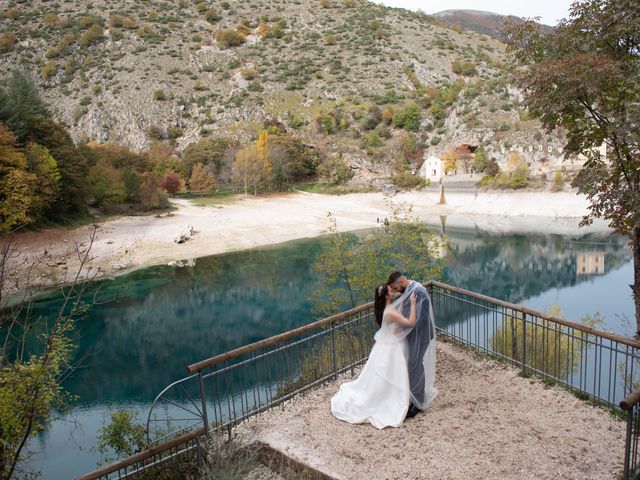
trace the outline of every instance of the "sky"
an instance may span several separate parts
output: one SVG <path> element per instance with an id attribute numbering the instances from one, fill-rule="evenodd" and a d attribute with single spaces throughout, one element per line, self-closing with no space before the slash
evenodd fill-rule
<path id="1" fill-rule="evenodd" d="M 412 10 L 421 10 L 428 14 L 433 14 L 444 10 L 459 9 L 483 10 L 505 15 L 509 14 L 521 17 L 540 17 L 543 24 L 553 26 L 557 24 L 559 19 L 568 17 L 569 8 L 573 0 L 539 0 L 535 1 L 525 0 L 510 1 L 506 0 L 374 0 L 374 2 L 392 7 L 404 8 Z"/>

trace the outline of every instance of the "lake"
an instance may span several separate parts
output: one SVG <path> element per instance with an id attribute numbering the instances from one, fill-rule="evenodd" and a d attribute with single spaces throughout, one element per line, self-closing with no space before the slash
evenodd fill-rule
<path id="1" fill-rule="evenodd" d="M 117 278 L 96 283 L 92 288 L 99 302 L 78 326 L 79 354 L 90 354 L 83 365 L 64 386 L 77 397 L 70 412 L 55 422 L 32 443 L 34 454 L 32 465 L 40 469 L 44 479 L 70 478 L 96 468 L 98 455 L 91 451 L 98 429 L 107 421 L 110 410 L 129 409 L 140 411 L 143 417 L 156 394 L 169 383 L 186 375 L 185 365 L 311 322 L 309 297 L 314 293 L 316 279 L 310 267 L 321 246 L 322 239 L 306 239 L 275 246 L 202 258 L 187 262 L 185 266 L 160 266 L 142 269 Z M 598 328 L 627 335 L 634 334 L 633 303 L 628 285 L 633 277 L 631 250 L 624 238 L 613 235 L 592 234 L 577 236 L 545 235 L 496 235 L 459 229 L 449 229 L 443 233 L 449 249 L 442 252 L 446 262 L 443 281 L 457 286 L 544 311 L 557 304 L 566 319 L 579 321 L 586 315 L 600 314 L 602 320 Z M 60 295 L 52 292 L 35 303 L 35 313 L 50 315 L 60 303 Z M 388 272 L 381 272 L 380 281 L 384 281 Z"/>

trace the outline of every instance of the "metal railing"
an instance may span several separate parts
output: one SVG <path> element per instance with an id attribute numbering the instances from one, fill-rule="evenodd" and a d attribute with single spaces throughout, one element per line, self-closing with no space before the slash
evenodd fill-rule
<path id="1" fill-rule="evenodd" d="M 226 431 L 230 434 L 233 426 L 366 361 L 373 342 L 374 331 L 373 303 L 365 305 L 293 330 L 222 354 L 188 366 L 187 371 L 190 375 L 171 384 L 158 395 L 151 406 L 147 420 L 147 432 L 150 445 L 180 434 L 187 439 L 190 430 L 199 427 L 199 436 L 214 431 Z M 582 396 L 596 400 L 613 408 L 638 385 L 640 342 L 545 314 L 520 306 L 431 280 L 426 285 L 431 295 L 438 333 L 485 353 L 507 361 L 521 368 L 524 375 L 534 374 L 563 385 Z M 81 480 L 130 478 L 116 473 L 130 458 L 87 476 Z M 149 449 L 144 461 L 154 462 L 158 454 Z M 634 445 L 626 447 L 637 457 L 637 433 Z M 143 468 L 138 458 L 138 469 Z"/>
<path id="2" fill-rule="evenodd" d="M 627 412 L 627 419 L 623 475 L 623 480 L 637 479 L 640 478 L 640 458 L 639 451 L 640 427 L 640 388 L 637 389 L 622 401 L 620 403 L 620 407 Z"/>
<path id="3" fill-rule="evenodd" d="M 196 377 L 201 401 L 198 411 L 207 431 L 211 428 L 215 430 L 229 429 L 234 425 L 254 415 L 269 409 L 308 389 L 364 362 L 372 345 L 375 328 L 372 304 L 368 304 L 302 327 L 188 366 L 187 371 Z M 166 399 L 166 393 L 154 402 L 151 412 Z"/>
<path id="4" fill-rule="evenodd" d="M 556 317 L 522 306 L 509 303 L 435 281 L 428 283 L 439 333 L 488 354 L 518 366 L 524 375 L 535 374 L 545 379 L 562 385 L 581 396 L 600 402 L 612 408 L 618 408 L 619 402 L 640 384 L 640 343 L 635 340 Z"/>
<path id="5" fill-rule="evenodd" d="M 152 446 L 145 450 L 112 464 L 77 478 L 76 480 L 123 479 L 148 479 L 153 478 L 157 480 L 177 478 L 183 478 L 186 471 L 192 471 L 205 455 L 204 451 L 205 446 L 203 438 L 205 434 L 205 428 L 199 428 L 158 445 Z"/>
<path id="6" fill-rule="evenodd" d="M 234 425 L 252 416 L 265 411 L 317 385 L 365 362 L 372 346 L 375 327 L 373 316 L 373 304 L 370 303 L 188 366 L 187 371 L 190 375 L 172 383 L 160 392 L 153 402 L 147 418 L 147 433 L 148 443 L 155 446 L 133 456 L 84 476 L 77 480 L 103 480 L 137 478 L 149 466 L 157 465 L 168 444 L 173 448 L 181 442 L 192 441 L 213 431 L 230 431 Z M 192 455 L 199 450 L 194 446 L 183 453 Z"/>

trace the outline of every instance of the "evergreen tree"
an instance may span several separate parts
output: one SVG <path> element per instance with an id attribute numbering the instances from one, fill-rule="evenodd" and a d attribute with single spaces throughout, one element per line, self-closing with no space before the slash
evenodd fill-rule
<path id="1" fill-rule="evenodd" d="M 6 83 L 6 87 L 0 89 L 0 122 L 4 123 L 13 133 L 20 143 L 24 143 L 32 132 L 33 126 L 32 124 L 33 120 L 39 117 L 49 117 L 49 113 L 45 105 L 40 98 L 33 83 L 21 73 L 16 71 L 11 75 Z"/>

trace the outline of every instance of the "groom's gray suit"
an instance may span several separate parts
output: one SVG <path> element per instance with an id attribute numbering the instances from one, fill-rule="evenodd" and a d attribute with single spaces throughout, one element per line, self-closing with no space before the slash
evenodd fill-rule
<path id="1" fill-rule="evenodd" d="M 425 376 L 423 360 L 426 351 L 435 334 L 430 316 L 430 298 L 425 288 L 420 284 L 414 281 L 410 282 L 417 284 L 414 291 L 416 295 L 416 311 L 420 305 L 420 314 L 416 320 L 416 324 L 412 331 L 407 335 L 408 349 L 408 369 L 410 389 L 413 396 L 421 405 L 425 400 Z M 411 306 L 408 298 L 402 307 L 402 313 L 407 319 L 410 315 Z"/>

